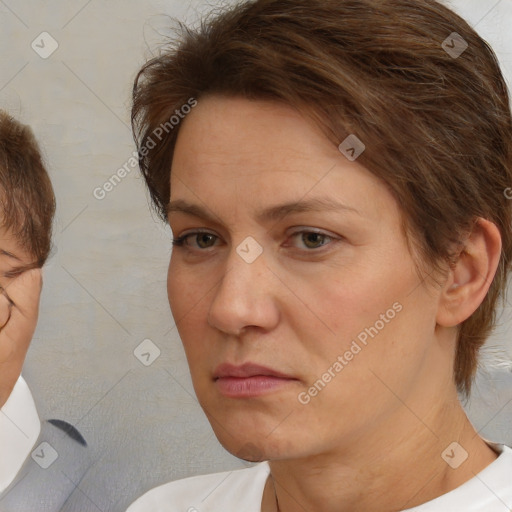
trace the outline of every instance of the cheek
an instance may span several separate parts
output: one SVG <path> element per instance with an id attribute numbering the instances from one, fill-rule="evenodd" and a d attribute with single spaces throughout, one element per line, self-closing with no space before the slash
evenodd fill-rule
<path id="1" fill-rule="evenodd" d="M 173 304 L 177 298 L 176 291 L 177 282 L 179 279 L 179 275 L 176 271 L 173 264 L 173 259 L 171 258 L 168 268 L 167 275 L 167 288 L 168 300 L 172 309 Z"/>
<path id="2" fill-rule="evenodd" d="M 345 407 L 358 409 L 360 399 L 364 397 L 384 411 L 383 405 L 394 398 L 387 386 L 404 396 L 412 385 L 423 367 L 427 352 L 431 346 L 435 327 L 436 300 L 422 285 L 418 286 L 418 279 L 414 274 L 397 274 L 374 276 L 368 282 L 365 278 L 350 288 L 340 289 L 336 287 L 325 291 L 319 307 L 324 313 L 336 335 L 329 338 L 333 340 L 322 347 L 311 348 L 324 359 L 322 369 L 317 363 L 315 379 L 320 377 L 320 371 L 326 372 L 341 355 L 343 368 L 323 399 L 343 403 Z"/>
<path id="3" fill-rule="evenodd" d="M 325 274 L 318 273 L 313 280 L 302 281 L 302 296 L 307 298 L 317 316 L 316 320 L 304 307 L 302 313 L 289 311 L 290 322 L 294 322 L 298 332 L 315 332 L 319 335 L 303 337 L 314 362 L 315 372 L 324 371 L 341 355 L 347 354 L 350 366 L 357 367 L 362 371 L 388 366 L 400 366 L 400 360 L 413 362 L 424 350 L 433 330 L 436 309 L 435 298 L 427 293 L 421 285 L 412 261 L 404 255 L 401 259 L 396 257 L 351 265 L 349 269 L 327 269 Z M 315 326 L 305 320 L 313 318 Z"/>
<path id="4" fill-rule="evenodd" d="M 197 280 L 196 272 L 182 267 L 174 262 L 171 257 L 167 277 L 167 294 L 172 315 L 190 364 L 190 358 L 195 354 L 200 354 L 205 351 L 199 349 L 199 344 L 208 343 L 207 338 L 203 332 L 207 326 L 208 304 L 209 297 L 208 291 L 212 286 L 206 286 Z"/>
<path id="5" fill-rule="evenodd" d="M 176 262 L 176 259 L 171 257 L 168 269 L 167 278 L 167 291 L 169 303 L 173 316 L 178 328 L 183 321 L 188 316 L 187 313 L 193 309 L 193 305 L 199 300 L 196 296 L 201 293 L 201 288 L 197 284 L 193 277 L 189 275 L 189 271 L 180 264 Z"/>
<path id="6" fill-rule="evenodd" d="M 318 332 L 328 345 L 334 344 L 336 349 L 342 349 L 361 333 L 363 341 L 365 329 L 369 329 L 376 324 L 379 331 L 385 329 L 401 315 L 397 310 L 401 309 L 407 293 L 413 286 L 413 277 L 408 275 L 396 276 L 383 269 L 376 269 L 350 267 L 349 272 L 343 269 L 339 272 L 329 269 L 296 286 L 297 293 L 310 308 L 309 313 L 305 306 L 297 305 L 294 313 L 295 321 L 306 322 L 306 319 L 313 320 Z"/>

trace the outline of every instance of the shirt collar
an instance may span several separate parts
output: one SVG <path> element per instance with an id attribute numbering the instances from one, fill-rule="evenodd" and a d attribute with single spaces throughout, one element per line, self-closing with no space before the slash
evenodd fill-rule
<path id="1" fill-rule="evenodd" d="M 32 395 L 24 379 L 20 376 L 13 389 L 7 401 L 0 411 L 0 463 L 0 494 L 4 491 L 12 482 L 28 457 L 40 434 L 41 424 Z"/>
<path id="2" fill-rule="evenodd" d="M 512 468 L 512 449 L 506 445 L 485 441 L 498 454 L 498 458 L 471 479 L 455 489 L 428 502 L 407 510 L 407 512 L 432 512 L 449 510 L 454 511 L 477 512 L 501 510 L 507 505 L 507 511 L 512 503 L 512 488 L 510 484 L 510 476 Z"/>

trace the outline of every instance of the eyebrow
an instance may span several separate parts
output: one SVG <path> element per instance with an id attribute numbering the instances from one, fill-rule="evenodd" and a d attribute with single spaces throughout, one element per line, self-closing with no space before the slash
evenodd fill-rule
<path id="1" fill-rule="evenodd" d="M 3 249 L 0 249 L 0 254 L 7 256 L 14 259 L 18 261 L 21 261 L 19 257 L 18 257 L 14 254 L 7 251 Z"/>
<path id="2" fill-rule="evenodd" d="M 257 213 L 256 217 L 257 221 L 261 223 L 277 221 L 290 214 L 330 211 L 353 213 L 360 215 L 362 214 L 354 208 L 326 197 L 319 197 L 287 203 L 270 207 Z M 197 217 L 209 221 L 213 223 L 218 222 L 218 218 L 206 209 L 198 205 L 192 204 L 180 199 L 169 202 L 167 209 L 167 214 L 178 212 Z"/>

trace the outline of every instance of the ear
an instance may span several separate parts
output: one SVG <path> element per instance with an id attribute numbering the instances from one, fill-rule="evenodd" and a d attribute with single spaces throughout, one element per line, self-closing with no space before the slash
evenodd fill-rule
<path id="1" fill-rule="evenodd" d="M 482 218 L 478 218 L 475 222 L 473 228 L 466 241 L 463 249 L 455 262 L 451 267 L 441 293 L 436 321 L 440 325 L 446 327 L 455 327 L 470 317 L 483 301 L 488 291 L 496 272 L 500 258 L 502 245 L 500 232 L 495 224 Z"/>

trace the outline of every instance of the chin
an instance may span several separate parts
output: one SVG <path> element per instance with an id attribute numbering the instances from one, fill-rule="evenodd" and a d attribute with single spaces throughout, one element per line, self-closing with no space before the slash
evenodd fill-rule
<path id="1" fill-rule="evenodd" d="M 241 459 L 251 462 L 257 462 L 277 458 L 285 458 L 292 457 L 301 450 L 303 432 L 292 423 L 283 420 L 283 401 L 271 396 L 246 400 L 235 400 L 218 395 L 214 390 L 197 389 L 196 395 L 203 410 L 220 444 L 231 454 Z"/>
<path id="2" fill-rule="evenodd" d="M 221 425 L 218 421 L 209 418 L 216 437 L 224 449 L 236 457 L 243 460 L 256 463 L 262 461 L 293 458 L 303 456 L 303 446 L 299 448 L 300 445 L 306 445 L 301 440 L 297 438 L 296 433 L 291 433 L 286 429 L 282 429 L 279 434 L 268 425 L 263 429 L 255 428 L 254 424 L 244 429 L 241 425 L 236 429 Z M 275 421 L 273 424 L 275 430 Z"/>

